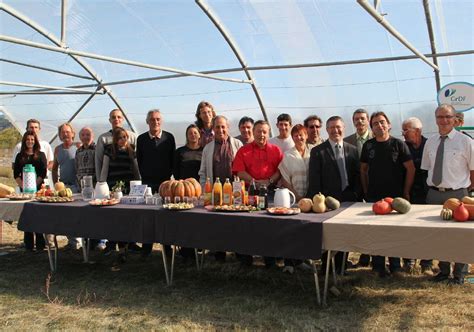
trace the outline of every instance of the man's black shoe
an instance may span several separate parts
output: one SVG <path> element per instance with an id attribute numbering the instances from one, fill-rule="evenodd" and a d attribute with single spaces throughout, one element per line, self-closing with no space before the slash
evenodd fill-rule
<path id="1" fill-rule="evenodd" d="M 449 275 L 444 274 L 440 273 L 436 275 L 436 276 L 431 279 L 431 281 L 436 282 L 443 282 L 449 280 Z"/>
<path id="2" fill-rule="evenodd" d="M 464 283 L 464 278 L 462 277 L 455 277 L 453 278 L 448 280 L 447 284 L 450 285 L 463 285 Z"/>

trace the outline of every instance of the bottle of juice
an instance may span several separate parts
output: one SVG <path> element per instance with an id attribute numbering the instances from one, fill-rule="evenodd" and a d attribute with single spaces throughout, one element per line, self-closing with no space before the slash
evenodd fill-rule
<path id="1" fill-rule="evenodd" d="M 248 196 L 246 194 L 245 185 L 245 181 L 243 180 L 240 181 L 241 185 L 241 189 L 242 187 L 241 191 L 242 203 L 244 205 L 248 205 Z"/>
<path id="2" fill-rule="evenodd" d="M 259 193 L 257 189 L 256 184 L 254 179 L 252 179 L 249 187 L 248 194 L 248 204 L 252 206 L 258 207 L 258 197 Z"/>
<path id="3" fill-rule="evenodd" d="M 233 191 L 232 185 L 230 182 L 229 178 L 226 178 L 225 182 L 223 186 L 223 205 L 232 205 L 232 201 Z"/>
<path id="4" fill-rule="evenodd" d="M 243 199 L 241 186 L 241 182 L 240 182 L 238 177 L 234 177 L 234 181 L 232 185 L 233 193 L 233 204 L 236 205 L 242 205 L 243 203 Z"/>
<path id="5" fill-rule="evenodd" d="M 214 183 L 212 193 L 212 203 L 214 206 L 218 206 L 222 205 L 222 193 L 223 189 L 219 177 L 217 177 Z"/>
<path id="6" fill-rule="evenodd" d="M 258 207 L 263 210 L 264 209 L 268 208 L 268 200 L 267 188 L 263 183 L 260 187 L 258 196 Z"/>
<path id="7" fill-rule="evenodd" d="M 204 206 L 212 205 L 212 187 L 211 182 L 209 177 L 207 177 L 206 182 L 204 188 Z"/>

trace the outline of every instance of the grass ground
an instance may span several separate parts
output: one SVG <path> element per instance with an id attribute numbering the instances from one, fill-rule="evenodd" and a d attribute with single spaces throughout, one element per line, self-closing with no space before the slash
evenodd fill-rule
<path id="1" fill-rule="evenodd" d="M 303 272 L 293 275 L 284 274 L 278 269 L 266 269 L 260 266 L 243 268 L 231 257 L 228 263 L 217 263 L 210 257 L 206 258 L 203 271 L 198 273 L 193 262 L 176 261 L 175 280 L 173 287 L 166 287 L 160 252 L 155 250 L 146 261 L 132 253 L 119 270 L 113 268 L 115 257 L 105 257 L 99 252 L 90 253 L 94 264 L 83 264 L 79 252 L 59 250 L 59 270 L 54 279 L 49 280 L 47 253 L 27 253 L 20 248 L 22 233 L 13 225 L 3 223 L 3 241 L 0 250 L 9 254 L 0 257 L 0 330 L 44 330 L 48 329 L 101 330 L 230 330 L 368 330 L 437 329 L 474 330 L 474 285 L 451 287 L 431 283 L 424 277 L 408 276 L 404 278 L 381 280 L 373 276 L 368 269 L 353 270 L 340 287 L 341 296 L 330 296 L 328 307 L 323 308 L 316 304 L 312 274 Z"/>

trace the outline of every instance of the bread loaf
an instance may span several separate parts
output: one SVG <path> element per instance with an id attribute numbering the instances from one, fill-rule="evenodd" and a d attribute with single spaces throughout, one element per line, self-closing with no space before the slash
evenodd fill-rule
<path id="1" fill-rule="evenodd" d="M 4 198 L 9 195 L 14 193 L 15 191 L 15 189 L 9 186 L 5 185 L 1 183 L 0 184 L 0 198 Z"/>

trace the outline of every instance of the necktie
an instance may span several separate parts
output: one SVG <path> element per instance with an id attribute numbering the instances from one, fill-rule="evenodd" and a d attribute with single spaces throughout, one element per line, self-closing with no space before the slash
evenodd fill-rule
<path id="1" fill-rule="evenodd" d="M 442 171 L 444 152 L 444 144 L 447 137 L 448 136 L 440 136 L 440 143 L 437 150 L 434 167 L 432 179 L 433 184 L 436 186 L 440 185 L 442 181 Z"/>
<path id="2" fill-rule="evenodd" d="M 342 154 L 341 147 L 338 143 L 335 146 L 335 152 L 336 150 L 335 156 L 339 171 L 341 180 L 341 187 L 342 191 L 346 188 L 348 184 L 347 175 L 345 170 L 343 157 Z"/>

